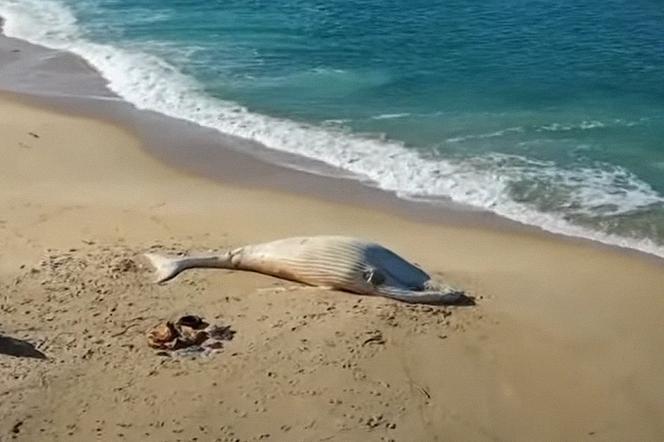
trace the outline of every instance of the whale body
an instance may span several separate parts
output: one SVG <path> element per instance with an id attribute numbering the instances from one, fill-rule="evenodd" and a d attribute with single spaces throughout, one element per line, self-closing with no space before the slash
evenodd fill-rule
<path id="1" fill-rule="evenodd" d="M 357 238 L 338 236 L 314 236 L 282 239 L 266 243 L 245 246 L 217 254 L 198 255 L 182 257 L 169 257 L 151 253 L 145 254 L 156 270 L 156 282 L 166 282 L 188 268 L 219 268 L 252 271 L 315 286 L 345 291 L 365 295 L 381 296 L 411 303 L 444 304 L 453 304 L 463 297 L 463 292 L 452 287 L 434 282 L 426 272 L 379 244 Z"/>

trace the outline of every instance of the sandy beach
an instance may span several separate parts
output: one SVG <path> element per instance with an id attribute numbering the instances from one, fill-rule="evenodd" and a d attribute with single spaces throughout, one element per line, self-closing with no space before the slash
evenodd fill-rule
<path id="1" fill-rule="evenodd" d="M 561 240 L 551 235 L 415 221 L 389 211 L 366 209 L 278 191 L 222 184 L 174 170 L 148 155 L 132 132 L 110 123 L 38 107 L 7 93 L 0 98 L 0 330 L 4 352 L 9 352 L 8 338 L 30 342 L 44 358 L 0 356 L 0 440 L 616 440 L 660 440 L 664 435 L 663 337 L 664 273 L 661 261 L 607 247 Z M 191 270 L 165 286 L 152 285 L 150 270 L 140 257 L 147 250 L 209 250 L 290 236 L 326 233 L 361 236 L 384 244 L 475 297 L 478 305 L 463 307 L 410 306 L 387 300 L 310 288 L 253 273 Z M 157 322 L 187 313 L 200 315 L 213 322 L 231 326 L 236 335 L 211 357 L 165 357 L 147 346 L 145 332 Z"/>

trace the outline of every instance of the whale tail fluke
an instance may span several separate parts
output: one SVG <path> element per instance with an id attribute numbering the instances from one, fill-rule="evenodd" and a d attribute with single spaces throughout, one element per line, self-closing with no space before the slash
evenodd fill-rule
<path id="1" fill-rule="evenodd" d="M 152 253 L 145 253 L 145 256 L 155 269 L 155 282 L 160 283 L 165 282 L 173 278 L 186 269 L 195 268 L 212 268 L 233 269 L 237 269 L 237 263 L 232 259 L 237 255 L 241 249 L 217 254 L 177 257 L 173 257 Z"/>
<path id="2" fill-rule="evenodd" d="M 173 278 L 188 267 L 186 258 L 182 258 L 170 257 L 153 253 L 145 253 L 144 255 L 155 269 L 155 277 L 154 281 L 157 283 L 165 282 Z"/>

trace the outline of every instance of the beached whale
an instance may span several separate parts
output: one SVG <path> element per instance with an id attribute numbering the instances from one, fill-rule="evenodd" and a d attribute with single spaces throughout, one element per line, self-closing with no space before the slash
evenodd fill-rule
<path id="1" fill-rule="evenodd" d="M 381 296 L 411 303 L 446 304 L 454 303 L 463 298 L 463 292 L 448 286 L 435 283 L 427 273 L 381 245 L 355 238 L 339 236 L 314 236 L 289 238 L 261 244 L 249 245 L 217 254 L 177 257 L 171 257 L 150 253 L 145 254 L 156 270 L 156 282 L 165 282 L 186 269 L 193 268 L 218 268 L 253 271 L 315 286 L 347 291 L 359 294 Z"/>

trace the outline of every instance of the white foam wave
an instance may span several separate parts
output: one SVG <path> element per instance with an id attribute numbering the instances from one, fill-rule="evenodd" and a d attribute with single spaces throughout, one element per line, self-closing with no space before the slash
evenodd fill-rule
<path id="1" fill-rule="evenodd" d="M 513 134 L 533 132 L 566 132 L 580 130 L 584 131 L 586 130 L 599 129 L 613 127 L 633 127 L 642 124 L 643 120 L 637 121 L 629 121 L 621 119 L 613 119 L 609 121 L 585 120 L 574 123 L 558 123 L 556 122 L 539 126 L 511 127 L 491 132 L 465 135 L 456 137 L 448 138 L 445 142 L 452 143 L 458 143 L 473 140 L 478 140 L 495 138 Z"/>
<path id="2" fill-rule="evenodd" d="M 643 123 L 644 118 L 638 121 L 630 121 L 622 119 L 613 119 L 609 121 L 586 120 L 576 123 L 553 123 L 535 128 L 535 130 L 539 132 L 565 132 L 577 130 L 585 130 L 600 129 L 610 127 L 633 127 Z"/>
<path id="3" fill-rule="evenodd" d="M 328 120 L 323 120 L 321 124 L 325 126 L 337 127 L 338 128 L 343 128 L 344 126 L 352 121 L 351 119 L 326 119 Z"/>
<path id="4" fill-rule="evenodd" d="M 554 123 L 547 125 L 542 126 L 537 129 L 538 131 L 561 132 L 576 130 L 587 130 L 606 127 L 606 124 L 600 121 L 593 120 L 591 121 L 585 121 L 585 120 L 577 124 L 568 124 Z"/>
<path id="5" fill-rule="evenodd" d="M 508 134 L 520 133 L 524 132 L 524 127 L 511 127 L 504 129 L 487 133 L 478 134 L 474 134 L 449 138 L 445 142 L 452 143 L 457 143 L 469 140 L 476 139 L 487 139 L 492 138 L 501 137 Z"/>
<path id="6" fill-rule="evenodd" d="M 440 197 L 492 211 L 500 215 L 522 223 L 539 226 L 552 232 L 581 237 L 639 250 L 664 257 L 664 247 L 648 239 L 637 239 L 602 233 L 572 224 L 559 214 L 542 211 L 525 202 L 518 202 L 509 195 L 514 182 L 523 178 L 540 179 L 548 173 L 552 181 L 568 182 L 572 204 L 592 211 L 592 201 L 599 202 L 614 214 L 636 209 L 652 204 L 663 204 L 664 199 L 645 183 L 621 168 L 560 171 L 548 164 L 517 157 L 487 157 L 461 161 L 427 158 L 413 149 L 407 149 L 399 142 L 367 138 L 330 127 L 319 127 L 252 113 L 237 104 L 216 99 L 205 94 L 201 85 L 159 57 L 131 48 L 121 48 L 93 42 L 84 38 L 73 14 L 56 0 L 0 0 L 0 15 L 6 19 L 5 34 L 45 46 L 72 52 L 84 58 L 108 80 L 110 89 L 139 108 L 153 110 L 175 118 L 184 119 L 234 135 L 258 141 L 267 147 L 317 159 L 355 174 L 362 179 L 404 197 Z M 509 128 L 516 132 L 522 128 Z"/>
<path id="7" fill-rule="evenodd" d="M 409 117 L 412 115 L 409 113 L 395 113 L 391 114 L 382 114 L 370 117 L 370 119 L 375 120 L 381 120 L 396 119 Z"/>

